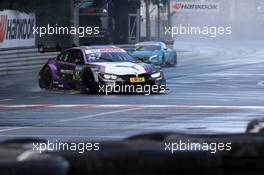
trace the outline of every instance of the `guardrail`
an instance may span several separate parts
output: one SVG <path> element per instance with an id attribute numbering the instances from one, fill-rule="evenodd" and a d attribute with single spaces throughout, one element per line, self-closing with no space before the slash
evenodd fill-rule
<path id="1" fill-rule="evenodd" d="M 46 53 L 44 54 L 38 53 L 37 48 L 32 47 L 32 48 L 13 49 L 9 50 L 0 50 L 0 75 L 8 75 L 17 74 L 38 69 L 49 59 L 54 57 L 59 53 Z"/>

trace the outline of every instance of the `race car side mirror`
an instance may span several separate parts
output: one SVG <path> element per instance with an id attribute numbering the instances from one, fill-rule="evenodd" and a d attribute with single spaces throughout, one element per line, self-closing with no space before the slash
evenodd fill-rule
<path id="1" fill-rule="evenodd" d="M 140 62 L 144 62 L 144 58 L 137 58 L 137 61 Z"/>
<path id="2" fill-rule="evenodd" d="M 163 68 L 159 65 L 154 64 L 154 66 L 155 68 L 160 70 L 161 69 Z"/>

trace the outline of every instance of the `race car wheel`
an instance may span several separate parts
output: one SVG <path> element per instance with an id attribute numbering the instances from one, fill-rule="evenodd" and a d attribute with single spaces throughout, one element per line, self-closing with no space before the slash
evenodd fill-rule
<path id="1" fill-rule="evenodd" d="M 163 57 L 161 66 L 164 67 L 166 67 L 168 63 L 167 64 L 166 59 L 164 55 Z"/>
<path id="2" fill-rule="evenodd" d="M 91 78 L 90 78 L 88 86 L 89 92 L 91 94 L 97 94 L 99 89 L 98 86 L 99 85 L 95 82 L 93 77 Z"/>
<path id="3" fill-rule="evenodd" d="M 89 71 L 84 71 L 82 80 L 81 85 L 81 90 L 80 88 L 81 93 L 89 93 L 91 94 L 98 93 L 98 88 L 99 88 L 97 83 L 95 82 L 92 72 L 88 70 Z"/>
<path id="4" fill-rule="evenodd" d="M 39 84 L 40 88 L 48 90 L 52 90 L 53 88 L 53 83 L 50 69 L 47 67 L 45 67 L 40 75 Z"/>
<path id="5" fill-rule="evenodd" d="M 177 63 L 177 55 L 174 56 L 174 57 L 172 66 L 175 67 Z"/>

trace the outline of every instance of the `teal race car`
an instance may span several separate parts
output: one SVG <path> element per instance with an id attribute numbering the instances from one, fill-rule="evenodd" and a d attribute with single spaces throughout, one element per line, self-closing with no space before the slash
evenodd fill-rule
<path id="1" fill-rule="evenodd" d="M 135 50 L 131 53 L 133 57 L 146 63 L 154 64 L 157 65 L 165 67 L 166 66 L 176 66 L 177 62 L 177 55 L 176 51 L 167 47 L 165 43 L 161 42 L 153 41 L 150 41 L 146 42 L 141 42 L 136 44 L 135 46 Z"/>

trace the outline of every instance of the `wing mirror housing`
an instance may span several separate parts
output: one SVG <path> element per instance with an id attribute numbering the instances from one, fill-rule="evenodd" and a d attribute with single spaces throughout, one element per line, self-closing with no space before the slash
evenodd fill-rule
<path id="1" fill-rule="evenodd" d="M 144 58 L 137 58 L 137 61 L 140 62 L 144 62 Z"/>

